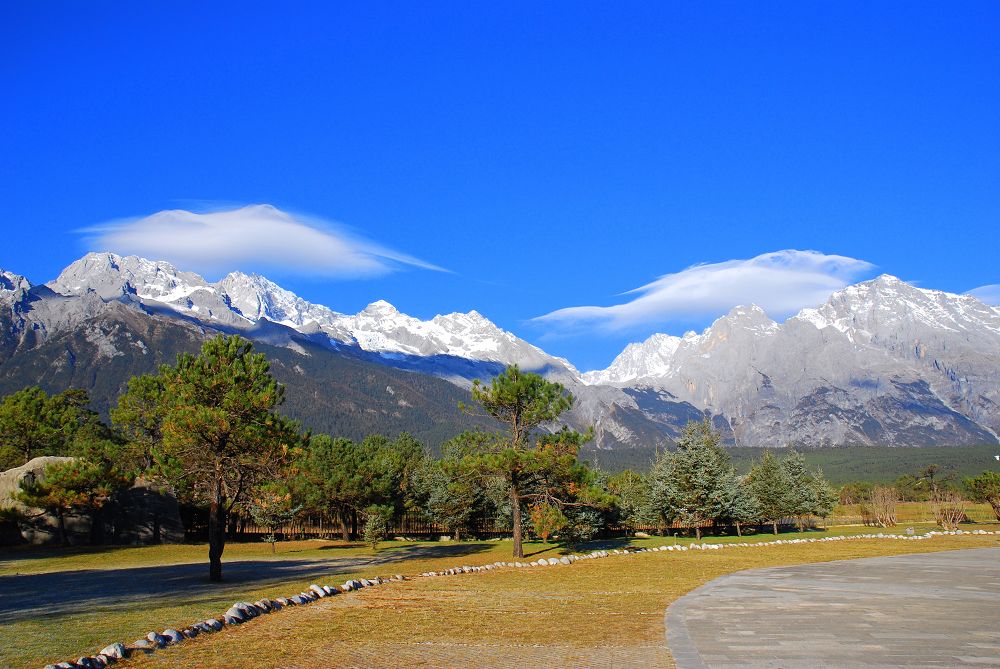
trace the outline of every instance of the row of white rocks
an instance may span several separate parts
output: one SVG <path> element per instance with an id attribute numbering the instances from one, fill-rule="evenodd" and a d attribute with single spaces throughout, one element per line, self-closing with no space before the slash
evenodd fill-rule
<path id="1" fill-rule="evenodd" d="M 563 565 L 568 565 L 581 560 L 589 560 L 614 556 L 668 551 L 717 550 L 729 548 L 761 548 L 779 545 L 832 542 L 867 539 L 924 540 L 937 536 L 978 535 L 1000 535 L 1000 531 L 975 530 L 971 531 L 955 530 L 957 531 L 933 531 L 919 535 L 903 535 L 880 533 L 875 533 L 818 538 L 781 539 L 770 541 L 720 543 L 693 543 L 689 545 L 668 545 L 653 547 L 630 549 L 598 550 L 585 554 L 564 556 L 559 558 L 543 558 L 528 562 L 508 562 L 502 561 L 484 565 L 455 567 L 440 571 L 431 571 L 420 574 L 421 577 L 449 576 L 458 574 L 483 572 L 501 568 L 524 568 Z"/>
<path id="2" fill-rule="evenodd" d="M 160 633 L 152 632 L 130 644 L 112 643 L 93 656 L 47 665 L 44 669 L 101 669 L 137 653 L 151 653 L 158 649 L 176 645 L 199 635 L 222 631 L 227 626 L 235 626 L 262 615 L 278 611 L 285 607 L 307 605 L 320 599 L 393 581 L 403 581 L 408 579 L 400 574 L 389 578 L 376 577 L 372 579 L 349 580 L 340 586 L 311 584 L 309 589 L 287 598 L 263 599 L 253 603 L 237 602 L 220 617 L 197 622 L 181 630 L 167 629 Z M 621 555 L 674 551 L 713 550 L 740 548 L 762 548 L 779 545 L 833 542 L 870 539 L 882 539 L 920 541 L 938 536 L 979 535 L 1000 535 L 1000 531 L 951 531 L 933 531 L 919 535 L 903 535 L 880 533 L 872 533 L 819 538 L 780 539 L 769 541 L 722 543 L 698 543 L 629 549 L 598 550 L 588 553 L 540 559 L 528 562 L 518 561 L 512 562 L 500 561 L 485 565 L 452 567 L 447 570 L 424 572 L 419 577 L 434 577 L 483 572 L 504 568 L 526 568 L 547 566 L 570 565 L 576 562 Z"/>
<path id="3" fill-rule="evenodd" d="M 101 669 L 138 653 L 152 653 L 159 649 L 179 644 L 188 639 L 192 639 L 202 634 L 208 634 L 222 631 L 226 627 L 239 625 L 259 616 L 275 612 L 289 606 L 304 606 L 324 598 L 389 582 L 407 580 L 402 574 L 386 578 L 379 577 L 349 580 L 340 586 L 311 584 L 309 589 L 286 598 L 262 599 L 254 603 L 237 602 L 221 616 L 194 623 L 181 630 L 167 629 L 160 633 L 150 632 L 144 637 L 129 644 L 115 643 L 108 645 L 93 656 L 81 657 L 75 660 L 46 665 L 45 669 Z"/>

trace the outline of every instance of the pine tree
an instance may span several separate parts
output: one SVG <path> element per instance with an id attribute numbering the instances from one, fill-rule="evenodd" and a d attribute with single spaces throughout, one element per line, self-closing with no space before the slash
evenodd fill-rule
<path id="1" fill-rule="evenodd" d="M 822 470 L 817 469 L 813 476 L 812 484 L 815 503 L 813 514 L 821 518 L 826 519 L 832 513 L 839 501 L 840 496 L 837 490 L 831 486 L 824 476 Z"/>
<path id="2" fill-rule="evenodd" d="M 803 455 L 794 450 L 790 450 L 783 459 L 781 464 L 785 474 L 788 486 L 787 491 L 787 502 L 786 513 L 794 517 L 799 532 L 804 531 L 808 517 L 816 511 L 817 505 L 816 490 L 813 484 L 813 478 L 806 465 Z"/>
<path id="3" fill-rule="evenodd" d="M 534 432 L 543 424 L 552 422 L 573 405 L 573 398 L 561 384 L 547 381 L 539 375 L 521 371 L 515 364 L 493 379 L 488 387 L 476 380 L 472 388 L 472 398 L 486 415 L 503 424 L 506 429 L 505 439 L 484 444 L 484 449 L 465 458 L 465 464 L 487 476 L 499 477 L 506 487 L 512 513 L 513 557 L 523 557 L 522 534 L 523 505 L 532 502 L 553 504 L 562 509 L 572 506 L 598 506 L 610 504 L 610 498 L 594 484 L 593 475 L 577 458 L 580 446 L 591 437 L 565 428 L 553 434 L 538 435 Z M 465 411 L 474 411 L 463 405 Z"/>
<path id="4" fill-rule="evenodd" d="M 43 509 L 56 517 L 60 534 L 60 540 L 63 545 L 69 545 L 69 537 L 66 525 L 66 515 L 76 512 L 95 512 L 103 506 L 115 491 L 127 483 L 105 467 L 82 458 L 48 464 L 39 478 L 29 477 L 22 480 L 16 498 L 28 506 Z"/>
<path id="5" fill-rule="evenodd" d="M 163 391 L 154 402 L 137 401 L 133 393 L 149 390 L 148 385 L 129 389 L 120 400 L 119 407 L 146 407 L 117 413 L 119 424 L 133 434 L 146 431 L 160 435 L 153 449 L 158 473 L 196 501 L 209 504 L 209 576 L 212 581 L 222 580 L 222 555 L 225 547 L 227 519 L 234 506 L 247 500 L 249 493 L 258 485 L 274 478 L 287 463 L 291 450 L 301 442 L 294 425 L 274 411 L 283 401 L 284 389 L 273 379 L 266 356 L 253 352 L 252 343 L 240 337 L 221 335 L 204 343 L 199 355 L 180 354 L 174 367 L 164 365 L 157 376 Z"/>
<path id="6" fill-rule="evenodd" d="M 697 423 L 688 423 L 678 440 L 676 452 L 661 452 L 651 472 L 651 494 L 654 510 L 667 521 L 679 522 L 682 526 L 694 529 L 697 537 L 701 537 L 701 527 L 707 523 L 713 524 L 726 517 L 732 507 L 736 483 L 735 475 L 727 453 L 720 446 L 721 436 L 707 419 Z"/>
<path id="7" fill-rule="evenodd" d="M 779 459 L 769 451 L 765 451 L 763 458 L 758 462 L 754 464 L 748 476 L 749 487 L 759 506 L 759 516 L 761 520 L 771 523 L 774 535 L 778 533 L 777 522 L 790 513 L 790 485 L 786 472 Z"/>
<path id="8" fill-rule="evenodd" d="M 736 528 L 738 536 L 742 536 L 742 525 L 755 522 L 760 518 L 760 504 L 752 490 L 747 477 L 733 476 L 733 491 L 731 497 L 730 507 L 727 516 L 732 521 Z"/>

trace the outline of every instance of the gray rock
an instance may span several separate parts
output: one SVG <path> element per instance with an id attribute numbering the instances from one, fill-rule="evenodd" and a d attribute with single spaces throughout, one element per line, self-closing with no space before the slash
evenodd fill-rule
<path id="1" fill-rule="evenodd" d="M 181 642 L 184 640 L 184 636 L 177 630 L 169 628 L 164 630 L 161 636 L 166 640 L 166 644 L 176 644 Z"/>
<path id="2" fill-rule="evenodd" d="M 157 647 L 161 648 L 167 645 L 167 638 L 155 632 L 149 632 L 145 637 Z"/>
<path id="3" fill-rule="evenodd" d="M 100 654 L 116 660 L 120 659 L 124 659 L 128 657 L 126 647 L 121 643 L 116 642 L 105 647 L 98 653 Z"/>
<path id="4" fill-rule="evenodd" d="M 571 560 L 567 557 L 564 556 L 559 559 L 559 562 L 562 564 L 567 565 L 571 564 Z"/>
<path id="5" fill-rule="evenodd" d="M 245 621 L 248 617 L 246 613 L 240 608 L 236 606 L 233 606 L 224 613 L 227 624 L 233 624 L 228 620 L 231 618 L 239 621 L 240 623 Z"/>

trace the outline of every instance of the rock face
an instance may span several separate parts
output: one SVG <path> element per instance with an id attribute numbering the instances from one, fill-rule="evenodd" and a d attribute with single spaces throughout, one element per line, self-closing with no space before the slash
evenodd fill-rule
<path id="1" fill-rule="evenodd" d="M 916 288 L 891 276 L 884 276 L 838 291 L 821 308 L 804 310 L 779 326 L 757 307 L 738 307 L 700 334 L 688 333 L 683 338 L 655 335 L 643 343 L 630 345 L 608 369 L 583 375 L 590 384 L 613 384 L 632 393 L 667 393 L 693 406 L 724 417 L 737 444 L 752 446 L 876 444 L 895 445 L 952 445 L 996 443 L 1000 424 L 1000 311 L 969 297 Z"/>

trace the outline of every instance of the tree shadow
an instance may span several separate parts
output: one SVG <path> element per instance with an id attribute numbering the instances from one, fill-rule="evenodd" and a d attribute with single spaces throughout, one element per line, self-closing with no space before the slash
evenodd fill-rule
<path id="1" fill-rule="evenodd" d="M 238 560 L 223 562 L 223 583 L 208 582 L 208 562 L 106 569 L 68 570 L 37 574 L 0 576 L 0 619 L 10 622 L 94 612 L 102 609 L 120 610 L 123 604 L 153 607 L 188 605 L 213 601 L 229 592 L 235 601 L 250 591 L 282 586 L 284 591 L 274 592 L 269 596 L 291 595 L 306 588 L 311 581 L 334 585 L 336 577 L 364 570 L 387 566 L 411 560 L 465 556 L 486 551 L 491 547 L 481 543 L 442 546 L 408 546 L 372 555 L 322 559 L 262 560 Z"/>

